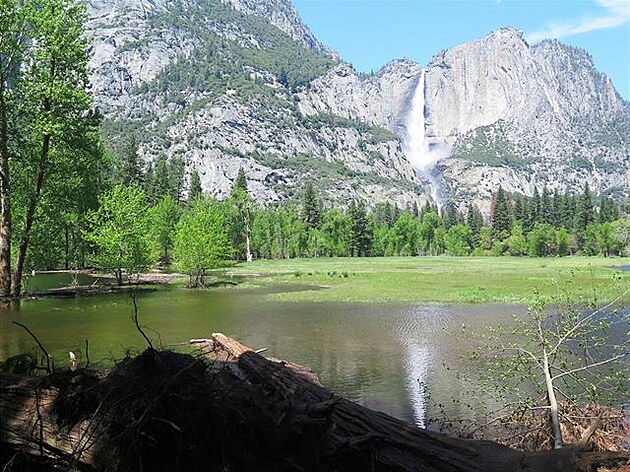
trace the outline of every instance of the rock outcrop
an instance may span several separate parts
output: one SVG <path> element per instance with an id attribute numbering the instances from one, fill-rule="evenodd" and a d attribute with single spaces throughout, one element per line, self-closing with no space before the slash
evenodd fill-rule
<path id="1" fill-rule="evenodd" d="M 436 54 L 425 68 L 409 60 L 392 61 L 377 73 L 363 76 L 323 47 L 303 23 L 289 0 L 153 0 L 90 0 L 88 32 L 93 39 L 92 80 L 98 106 L 106 113 L 110 139 L 120 142 L 135 134 L 146 162 L 161 156 L 182 158 L 190 171 L 199 170 L 204 188 L 220 198 L 227 193 L 240 166 L 247 170 L 255 196 L 263 202 L 286 199 L 307 179 L 316 179 L 334 201 L 360 197 L 371 203 L 388 199 L 399 204 L 428 199 L 425 182 L 440 182 L 442 197 L 463 205 L 474 200 L 486 208 L 489 196 L 500 185 L 512 192 L 531 194 L 535 187 L 577 191 L 587 180 L 597 192 L 628 195 L 630 176 L 630 105 L 621 99 L 608 78 L 596 70 L 588 53 L 550 40 L 531 47 L 515 29 L 503 28 L 481 39 Z M 430 179 L 413 168 L 405 153 L 411 105 L 424 70 L 425 133 L 430 143 L 450 148 L 450 157 L 439 161 Z"/>

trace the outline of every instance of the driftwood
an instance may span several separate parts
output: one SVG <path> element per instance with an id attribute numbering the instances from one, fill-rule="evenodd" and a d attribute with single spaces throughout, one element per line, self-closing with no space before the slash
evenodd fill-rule
<path id="1" fill-rule="evenodd" d="M 128 359 L 109 371 L 99 373 L 65 372 L 42 378 L 0 375 L 0 445 L 4 448 L 0 457 L 8 465 L 7 470 L 24 470 L 23 464 L 58 468 L 62 470 L 118 470 L 395 471 L 583 471 L 629 462 L 629 453 L 593 453 L 569 449 L 538 453 L 524 453 L 491 442 L 458 439 L 419 429 L 382 413 L 373 411 L 344 399 L 321 386 L 315 375 L 302 367 L 282 361 L 267 359 L 234 340 L 215 333 L 211 339 L 193 340 L 198 356 L 148 350 L 134 359 Z"/>

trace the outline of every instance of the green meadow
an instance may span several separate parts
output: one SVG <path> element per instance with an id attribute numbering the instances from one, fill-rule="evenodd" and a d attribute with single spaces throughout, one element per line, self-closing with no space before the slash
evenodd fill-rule
<path id="1" fill-rule="evenodd" d="M 575 299 L 596 297 L 600 301 L 615 298 L 630 288 L 630 272 L 618 268 L 630 265 L 630 258 L 565 257 L 561 258 L 468 257 L 441 257 L 337 258 L 274 260 L 262 260 L 239 264 L 225 272 L 231 276 L 245 276 L 242 287 L 295 284 L 303 286 L 304 290 L 269 295 L 275 299 L 285 301 L 340 302 L 440 302 L 463 303 L 529 303 L 538 295 L 557 298 L 568 295 Z M 318 290 L 308 290 L 310 285 Z"/>

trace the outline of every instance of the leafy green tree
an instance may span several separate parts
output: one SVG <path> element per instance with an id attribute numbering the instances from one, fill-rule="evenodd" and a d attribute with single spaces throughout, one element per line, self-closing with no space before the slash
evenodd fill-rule
<path id="1" fill-rule="evenodd" d="M 568 256 L 571 252 L 571 244 L 570 235 L 565 228 L 561 228 L 556 231 L 556 247 L 557 255 L 562 256 Z"/>
<path id="2" fill-rule="evenodd" d="M 516 222 L 512 227 L 510 234 L 505 243 L 506 243 L 507 249 L 506 250 L 509 255 L 516 256 L 520 256 L 528 254 L 528 246 L 526 238 L 523 232 L 522 226 L 520 222 Z"/>
<path id="3" fill-rule="evenodd" d="M 152 252 L 152 259 L 164 265 L 169 265 L 171 261 L 171 253 L 173 246 L 176 227 L 180 213 L 179 207 L 173 198 L 169 195 L 164 195 L 158 203 L 149 209 L 148 214 L 148 220 L 149 236 Z"/>
<path id="4" fill-rule="evenodd" d="M 228 223 L 231 229 L 230 234 L 233 247 L 236 249 L 240 257 L 244 258 L 247 262 L 251 262 L 253 258 L 251 248 L 251 230 L 255 212 L 253 200 L 247 190 L 247 179 L 242 167 L 233 186 L 229 200 L 227 202 L 232 210 Z"/>
<path id="5" fill-rule="evenodd" d="M 491 327 L 484 334 L 480 349 L 474 354 L 473 359 L 483 359 L 484 386 L 494 390 L 497 396 L 494 402 L 500 405 L 509 391 L 509 405 L 502 406 L 500 414 L 504 416 L 507 409 L 512 410 L 516 418 L 522 418 L 525 413 L 538 412 L 547 416 L 552 441 L 555 448 L 562 448 L 564 443 L 561 425 L 564 407 L 593 403 L 605 405 L 626 392 L 629 375 L 629 366 L 626 360 L 630 355 L 627 343 L 610 335 L 610 328 L 613 324 L 623 322 L 622 296 L 606 305 L 597 307 L 593 302 L 587 307 L 570 299 L 568 295 L 562 294 L 549 300 L 539 298 L 532 306 L 527 317 L 516 319 L 511 336 L 498 327 Z"/>
<path id="6" fill-rule="evenodd" d="M 464 256 L 469 255 L 472 249 L 472 232 L 469 226 L 460 223 L 453 226 L 447 230 L 444 240 L 447 254 L 455 256 Z"/>
<path id="7" fill-rule="evenodd" d="M 618 220 L 613 223 L 614 238 L 616 242 L 616 246 L 618 249 L 618 253 L 623 256 L 630 256 L 630 217 L 626 217 Z"/>
<path id="8" fill-rule="evenodd" d="M 205 287 L 205 276 L 207 270 L 222 266 L 230 256 L 232 250 L 226 230 L 224 211 L 218 203 L 208 198 L 200 198 L 191 203 L 177 225 L 174 244 L 174 254 L 175 266 L 180 270 L 190 275 L 190 287 Z"/>
<path id="9" fill-rule="evenodd" d="M 418 254 L 418 221 L 413 215 L 405 211 L 399 218 L 390 231 L 390 237 L 392 246 L 395 254 L 405 256 L 414 256 Z"/>
<path id="10" fill-rule="evenodd" d="M 440 228 L 444 229 L 441 225 L 441 220 L 436 212 L 431 211 L 424 214 L 420 223 L 418 232 L 419 240 L 419 246 L 423 254 L 436 255 L 441 254 L 442 250 L 441 246 L 443 241 L 440 241 L 438 230 Z"/>
<path id="11" fill-rule="evenodd" d="M 15 143 L 21 133 L 19 129 L 20 103 L 21 90 L 15 86 L 20 77 L 20 67 L 25 58 L 28 44 L 26 32 L 29 24 L 27 14 L 22 2 L 7 0 L 1 3 L 0 26 L 0 296 L 9 296 L 11 291 L 11 249 L 12 227 L 11 201 L 12 191 L 12 179 L 10 173 L 10 161 L 16 159 Z"/>
<path id="12" fill-rule="evenodd" d="M 327 255 L 340 257 L 349 255 L 352 238 L 352 220 L 347 216 L 337 209 L 334 208 L 324 212 L 322 226 L 322 233 L 324 241 L 324 250 Z"/>
<path id="13" fill-rule="evenodd" d="M 603 255 L 607 257 L 618 254 L 619 248 L 617 241 L 615 238 L 615 233 L 613 224 L 609 222 L 605 222 L 598 225 L 598 243 L 600 251 Z"/>
<path id="14" fill-rule="evenodd" d="M 55 166 L 57 157 L 68 150 L 68 142 L 83 130 L 91 103 L 87 90 L 88 83 L 87 64 L 87 42 L 83 33 L 83 24 L 85 20 L 85 5 L 71 0 L 28 0 L 24 2 L 7 1 L 2 3 L 2 31 L 0 35 L 0 84 L 0 151 L 2 178 L 0 189 L 3 211 L 0 227 L 0 295 L 8 295 L 9 280 L 13 296 L 20 296 L 23 272 L 35 216 L 48 175 Z M 9 213 L 14 170 L 10 168 L 11 157 L 20 170 L 20 178 L 29 183 L 23 187 L 26 201 L 15 264 L 15 273 L 11 279 L 10 262 L 4 258 L 9 256 L 12 222 Z"/>
<path id="15" fill-rule="evenodd" d="M 90 215 L 92 230 L 86 235 L 86 239 L 94 245 L 95 252 L 92 258 L 94 265 L 99 269 L 113 272 L 119 285 L 123 283 L 125 273 L 128 277 L 147 268 L 150 262 L 150 251 L 147 235 L 147 211 L 145 193 L 136 186 L 128 187 L 119 185 L 101 196 L 99 209 Z"/>
<path id="16" fill-rule="evenodd" d="M 529 242 L 529 254 L 532 256 L 549 256 L 554 254 L 556 250 L 556 235 L 555 231 L 551 225 L 543 223 L 537 223 L 529 234 L 528 236 Z"/>
<path id="17" fill-rule="evenodd" d="M 591 256 L 597 255 L 600 253 L 599 238 L 599 228 L 597 224 L 591 222 L 585 229 L 581 234 L 581 251 L 585 254 Z"/>

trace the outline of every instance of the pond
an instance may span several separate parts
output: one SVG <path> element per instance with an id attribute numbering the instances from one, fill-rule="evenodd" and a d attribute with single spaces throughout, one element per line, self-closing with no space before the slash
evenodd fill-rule
<path id="1" fill-rule="evenodd" d="M 189 339 L 207 337 L 213 332 L 220 332 L 238 339 L 254 349 L 267 348 L 265 355 L 283 358 L 306 366 L 318 374 L 323 384 L 354 401 L 423 426 L 428 418 L 440 413 L 435 405 L 442 404 L 450 417 L 468 417 L 470 410 L 451 400 L 466 396 L 472 387 L 458 378 L 457 373 L 470 369 L 466 358 L 472 346 L 458 334 L 462 322 L 478 330 L 490 323 L 511 321 L 512 314 L 525 312 L 522 307 L 502 305 L 465 305 L 392 303 L 384 304 L 279 302 L 267 299 L 268 293 L 289 290 L 305 290 L 309 287 L 271 285 L 260 289 L 231 289 L 192 291 L 174 287 L 138 292 L 137 299 L 141 323 L 156 345 L 181 349 Z M 12 324 L 13 320 L 25 324 L 37 335 L 54 357 L 57 365 L 68 365 L 68 351 L 72 350 L 84 363 L 85 339 L 89 340 L 90 361 L 107 365 L 129 352 L 134 353 L 147 347 L 132 323 L 133 306 L 129 293 L 116 293 L 68 299 L 48 299 L 26 300 L 0 313 L 0 361 L 21 352 L 35 352 L 33 340 L 20 328 Z M 427 392 L 431 393 L 431 401 L 427 403 Z"/>

